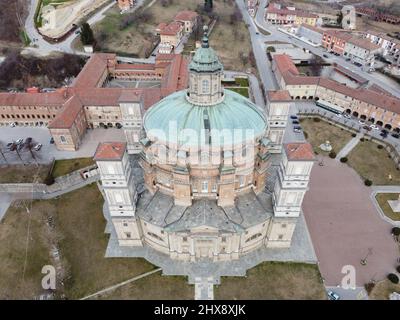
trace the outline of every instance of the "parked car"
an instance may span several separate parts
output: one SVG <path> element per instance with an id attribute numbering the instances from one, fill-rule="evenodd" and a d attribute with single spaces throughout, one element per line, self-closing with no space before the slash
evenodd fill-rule
<path id="1" fill-rule="evenodd" d="M 400 134 L 396 133 L 392 133 L 391 136 L 397 139 L 399 139 L 400 138 Z"/>
<path id="2" fill-rule="evenodd" d="M 329 57 L 327 54 L 323 54 L 324 59 L 325 58 L 329 58 Z"/>
<path id="3" fill-rule="evenodd" d="M 299 121 L 295 120 L 294 121 L 293 119 L 292 124 L 297 125 L 299 124 Z"/>
<path id="4" fill-rule="evenodd" d="M 21 138 L 19 139 L 16 141 L 15 140 L 15 144 L 19 145 L 23 143 L 24 141 L 25 140 Z"/>
<path id="5" fill-rule="evenodd" d="M 336 293 L 330 290 L 327 293 L 329 299 L 332 300 L 339 300 L 340 298 L 340 296 Z"/>
<path id="6" fill-rule="evenodd" d="M 374 130 L 379 130 L 379 127 L 377 125 L 373 124 L 372 123 L 369 127 Z"/>
<path id="7" fill-rule="evenodd" d="M 301 127 L 297 126 L 295 126 L 294 125 L 293 130 L 295 133 L 300 133 L 301 131 Z"/>
<path id="8" fill-rule="evenodd" d="M 36 151 L 39 151 L 42 147 L 42 145 L 43 144 L 39 143 L 37 144 L 32 148 Z"/>
<path id="9" fill-rule="evenodd" d="M 12 142 L 8 143 L 7 143 L 6 147 L 8 148 L 6 149 L 11 149 L 11 147 L 15 144 Z"/>
<path id="10" fill-rule="evenodd" d="M 54 144 L 54 138 L 51 138 L 50 140 L 50 144 Z"/>
<path id="11" fill-rule="evenodd" d="M 347 113 L 343 113 L 343 117 L 348 118 L 346 119 L 351 119 L 351 116 Z"/>
<path id="12" fill-rule="evenodd" d="M 338 113 L 337 115 L 335 112 L 335 116 L 339 118 L 343 117 L 342 116 L 342 114 Z"/>
<path id="13" fill-rule="evenodd" d="M 11 122 L 11 127 L 15 127 L 17 125 L 14 121 L 12 124 Z"/>
<path id="14" fill-rule="evenodd" d="M 294 120 L 297 120 L 299 118 L 295 115 L 291 115 L 290 118 Z"/>
<path id="15" fill-rule="evenodd" d="M 364 122 L 366 121 L 362 120 L 357 121 L 359 122 L 359 124 L 363 125 L 366 123 Z"/>
<path id="16" fill-rule="evenodd" d="M 388 136 L 388 132 L 386 130 L 382 130 L 380 134 L 380 136 L 383 136 L 381 137 L 386 138 Z"/>
<path id="17" fill-rule="evenodd" d="M 364 128 L 362 129 L 368 130 L 366 131 L 371 131 L 372 129 L 370 126 L 366 125 L 362 127 Z"/>

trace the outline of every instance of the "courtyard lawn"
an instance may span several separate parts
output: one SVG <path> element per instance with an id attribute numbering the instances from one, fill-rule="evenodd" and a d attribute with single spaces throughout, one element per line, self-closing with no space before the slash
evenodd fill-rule
<path id="1" fill-rule="evenodd" d="M 385 280 L 378 282 L 372 290 L 370 294 L 369 293 L 369 298 L 373 300 L 388 300 L 391 293 L 396 292 L 400 293 L 400 284 L 395 284 L 391 283 L 388 279 L 385 279 Z"/>
<path id="2" fill-rule="evenodd" d="M 193 300 L 195 295 L 193 284 L 189 286 L 187 277 L 179 276 L 162 276 L 161 271 L 123 286 L 111 292 L 95 297 L 95 298 L 99 299 L 122 300 L 162 300 L 166 299 L 171 300 Z"/>
<path id="3" fill-rule="evenodd" d="M 56 160 L 55 163 L 52 174 L 54 178 L 62 176 L 70 173 L 77 170 L 90 166 L 94 164 L 94 162 L 92 158 L 74 158 L 76 159 Z"/>
<path id="4" fill-rule="evenodd" d="M 247 98 L 249 98 L 249 89 L 247 88 L 242 88 L 244 87 L 239 88 L 231 87 L 225 87 L 225 89 L 233 91 L 238 93 Z"/>
<path id="5" fill-rule="evenodd" d="M 317 122 L 312 118 L 305 118 L 300 120 L 300 124 L 304 132 L 305 136 L 307 140 L 312 146 L 315 152 L 319 154 L 328 154 L 328 152 L 321 150 L 319 146 L 324 143 L 328 140 L 332 146 L 334 151 L 337 153 L 350 141 L 352 137 L 350 132 L 332 125 L 325 121 L 321 120 Z"/>
<path id="6" fill-rule="evenodd" d="M 95 183 L 86 187 L 62 196 L 60 198 L 46 201 L 34 201 L 31 206 L 29 202 L 25 203 L 31 209 L 28 215 L 24 206 L 10 208 L 0 226 L 0 240 L 8 245 L 0 246 L 0 299 L 10 298 L 22 298 L 31 299 L 41 293 L 42 266 L 49 264 L 54 265 L 50 257 L 50 247 L 55 243 L 59 249 L 61 258 L 62 268 L 66 274 L 64 289 L 57 290 L 58 296 L 63 292 L 68 299 L 76 299 L 91 294 L 108 286 L 118 283 L 154 269 L 153 265 L 140 258 L 104 258 L 109 236 L 104 233 L 105 225 L 105 220 L 102 213 L 103 199 Z M 23 278 L 26 242 L 29 219 L 31 217 L 29 242 L 25 275 Z M 49 216 L 53 218 L 54 228 L 49 228 L 46 222 Z"/>
<path id="7" fill-rule="evenodd" d="M 225 299 L 230 300 L 243 299 L 248 300 L 257 299 L 261 300 L 270 299 L 304 299 L 321 300 L 326 299 L 326 295 L 320 274 L 317 265 L 297 263 L 269 262 L 265 262 L 252 269 L 248 270 L 246 278 L 242 277 L 223 277 L 221 280 L 221 285 L 215 287 L 215 299 Z"/>
<path id="8" fill-rule="evenodd" d="M 369 141 L 360 142 L 360 141 L 354 149 L 353 149 L 348 156 L 348 164 L 357 171 L 360 176 L 364 179 L 370 179 L 374 185 L 400 185 L 400 171 L 396 167 L 394 161 L 389 156 L 388 152 L 383 149 L 378 149 L 376 143 Z M 390 180 L 389 174 L 391 178 Z"/>
<path id="9" fill-rule="evenodd" d="M 37 166 L 32 164 L 28 165 L 24 165 L 0 165 L 0 183 L 42 183 L 48 174 L 50 169 L 50 165 L 41 165 Z"/>
<path id="10" fill-rule="evenodd" d="M 399 194 L 397 193 L 380 193 L 376 195 L 376 199 L 383 212 L 386 216 L 392 220 L 396 221 L 400 221 L 400 213 L 397 213 L 392 210 L 388 202 L 388 200 L 398 200 L 399 198 Z"/>

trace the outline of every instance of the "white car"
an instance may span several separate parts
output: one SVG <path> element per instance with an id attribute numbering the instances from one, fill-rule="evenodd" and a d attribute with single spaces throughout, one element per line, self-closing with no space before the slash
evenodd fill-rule
<path id="1" fill-rule="evenodd" d="M 39 143 L 37 144 L 32 148 L 36 151 L 39 151 L 41 149 L 42 145 L 43 144 Z"/>
<path id="2" fill-rule="evenodd" d="M 336 117 L 341 118 L 342 118 L 342 114 L 335 114 Z"/>
<path id="3" fill-rule="evenodd" d="M 330 290 L 327 293 L 329 299 L 332 300 L 339 300 L 340 298 L 340 296 L 336 293 Z"/>
<path id="4" fill-rule="evenodd" d="M 16 141 L 14 142 L 18 145 L 19 145 L 23 143 L 24 141 L 25 140 L 21 138 Z"/>
<path id="5" fill-rule="evenodd" d="M 380 130 L 380 129 L 377 125 L 371 124 L 369 127 L 374 130 Z"/>
<path id="6" fill-rule="evenodd" d="M 343 113 L 343 117 L 348 118 L 346 119 L 351 119 L 351 116 L 348 114 L 347 113 Z"/>
<path id="7" fill-rule="evenodd" d="M 357 121 L 359 122 L 359 124 L 363 125 L 366 123 L 364 122 L 366 121 L 362 120 Z"/>

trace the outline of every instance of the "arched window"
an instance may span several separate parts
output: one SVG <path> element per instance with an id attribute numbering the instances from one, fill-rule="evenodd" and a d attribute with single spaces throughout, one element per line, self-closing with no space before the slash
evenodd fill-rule
<path id="1" fill-rule="evenodd" d="M 66 143 L 67 142 L 65 136 L 61 135 L 60 138 L 61 143 Z"/>
<path id="2" fill-rule="evenodd" d="M 207 80 L 203 80 L 202 83 L 202 93 L 209 93 L 209 81 Z"/>

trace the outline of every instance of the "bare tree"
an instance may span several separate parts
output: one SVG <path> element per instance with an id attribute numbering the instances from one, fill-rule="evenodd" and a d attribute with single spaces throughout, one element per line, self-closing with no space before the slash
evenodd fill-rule
<path id="1" fill-rule="evenodd" d="M 2 150 L 3 146 L 3 144 L 0 140 L 0 153 L 4 159 L 4 160 L 8 165 L 8 162 Z"/>
<path id="2" fill-rule="evenodd" d="M 10 146 L 10 151 L 13 151 L 11 152 L 15 151 L 22 163 L 24 163 L 22 158 L 18 149 L 18 145 L 14 143 L 13 143 L 11 147 Z"/>

